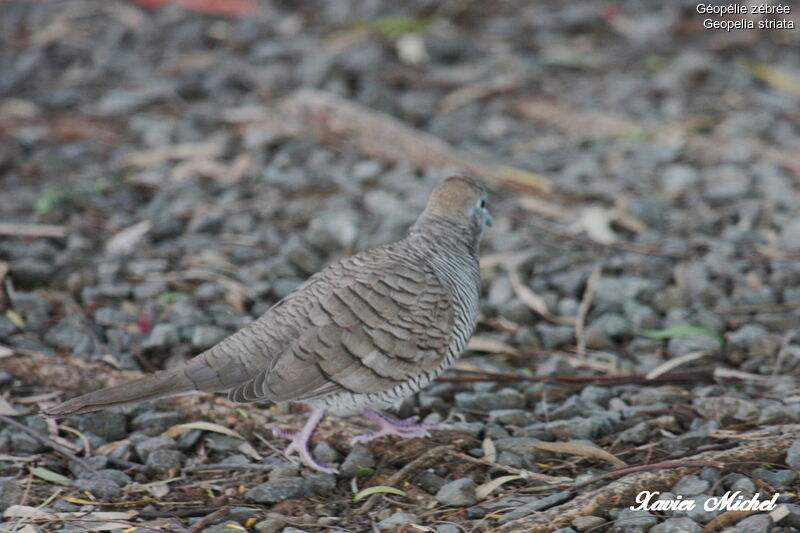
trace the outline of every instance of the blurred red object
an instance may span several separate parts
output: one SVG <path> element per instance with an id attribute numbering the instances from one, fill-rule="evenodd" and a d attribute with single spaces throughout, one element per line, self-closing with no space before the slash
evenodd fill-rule
<path id="1" fill-rule="evenodd" d="M 171 4 L 178 5 L 189 10 L 211 15 L 221 15 L 235 17 L 242 17 L 254 14 L 257 9 L 257 0 L 131 0 L 135 3 L 144 7 L 153 8 Z"/>
<path id="2" fill-rule="evenodd" d="M 141 313 L 138 318 L 137 323 L 140 332 L 145 333 L 149 333 L 152 328 L 152 321 L 150 315 L 146 313 Z"/>

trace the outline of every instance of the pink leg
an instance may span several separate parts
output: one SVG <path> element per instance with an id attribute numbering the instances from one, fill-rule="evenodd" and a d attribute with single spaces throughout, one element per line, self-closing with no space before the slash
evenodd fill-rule
<path id="1" fill-rule="evenodd" d="M 351 443 L 363 443 L 387 435 L 397 435 L 405 438 L 418 437 L 430 437 L 429 430 L 442 429 L 447 425 L 439 424 L 417 424 L 418 417 L 414 416 L 403 420 L 399 420 L 377 410 L 371 409 L 364 409 L 363 416 L 380 427 L 379 431 L 362 435 L 353 439 Z"/>
<path id="2" fill-rule="evenodd" d="M 317 427 L 326 414 L 324 410 L 315 409 L 311 414 L 303 427 L 299 432 L 291 433 L 278 429 L 273 429 L 274 432 L 280 436 L 291 439 L 291 442 L 284 452 L 287 456 L 293 453 L 297 453 L 302 462 L 307 466 L 312 469 L 328 473 L 337 473 L 337 470 L 315 460 L 309 449 L 309 443 Z"/>

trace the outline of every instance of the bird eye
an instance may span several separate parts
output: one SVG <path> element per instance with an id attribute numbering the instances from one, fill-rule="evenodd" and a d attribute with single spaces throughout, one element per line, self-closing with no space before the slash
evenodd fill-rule
<path id="1" fill-rule="evenodd" d="M 485 208 L 486 204 L 486 203 L 485 199 L 481 198 L 478 203 L 478 206 L 481 208 Z"/>

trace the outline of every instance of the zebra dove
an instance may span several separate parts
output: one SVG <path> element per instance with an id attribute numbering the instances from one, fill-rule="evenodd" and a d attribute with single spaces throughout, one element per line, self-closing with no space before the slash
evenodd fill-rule
<path id="1" fill-rule="evenodd" d="M 293 434 L 286 454 L 295 453 L 310 468 L 330 472 L 336 471 L 314 459 L 307 445 L 326 411 L 347 415 L 360 411 L 381 429 L 354 440 L 362 442 L 384 435 L 427 436 L 430 425 L 416 424 L 416 417 L 399 421 L 377 410 L 391 406 L 424 387 L 455 362 L 472 335 L 477 318 L 479 294 L 479 241 L 485 226 L 492 224 L 484 187 L 472 177 L 456 176 L 445 179 L 433 192 L 426 208 L 403 240 L 351 256 L 329 266 L 314 275 L 252 323 L 177 368 L 166 370 L 120 385 L 85 394 L 44 411 L 47 416 L 75 415 L 118 405 L 196 391 L 209 392 L 227 391 L 230 399 L 241 403 L 267 399 L 276 403 L 303 402 L 314 410 L 300 432 Z"/>

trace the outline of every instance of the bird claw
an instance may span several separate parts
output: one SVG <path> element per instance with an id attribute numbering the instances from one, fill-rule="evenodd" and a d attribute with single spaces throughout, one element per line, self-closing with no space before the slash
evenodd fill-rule
<path id="1" fill-rule="evenodd" d="M 369 420 L 378 425 L 380 429 L 375 432 L 369 433 L 356 437 L 351 440 L 351 445 L 365 443 L 383 436 L 396 435 L 404 438 L 423 437 L 431 437 L 429 430 L 443 429 L 447 425 L 439 424 L 418 424 L 419 416 L 414 416 L 404 419 L 395 419 L 395 418 L 375 410 L 369 409 L 364 411 L 364 416 Z"/>
<path id="2" fill-rule="evenodd" d="M 278 436 L 289 439 L 290 442 L 283 454 L 288 456 L 296 453 L 300 461 L 311 469 L 327 473 L 338 473 L 338 470 L 324 463 L 318 462 L 313 456 L 309 448 L 309 443 L 312 436 L 324 413 L 314 411 L 300 432 L 291 432 L 275 427 L 271 430 Z"/>

